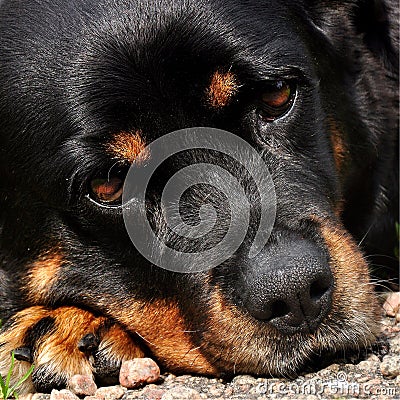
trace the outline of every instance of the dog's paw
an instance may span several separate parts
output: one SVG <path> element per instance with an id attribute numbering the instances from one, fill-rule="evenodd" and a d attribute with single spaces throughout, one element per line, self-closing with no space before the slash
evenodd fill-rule
<path id="1" fill-rule="evenodd" d="M 31 307 L 16 314 L 5 324 L 0 335 L 0 375 L 6 376 L 10 366 L 12 350 L 16 359 L 11 385 L 16 383 L 29 369 L 33 363 L 35 367 L 31 376 L 22 386 L 19 390 L 20 394 L 37 391 L 48 392 L 52 389 L 65 387 L 70 377 L 77 374 L 90 375 L 100 383 L 117 383 L 121 361 L 144 356 L 144 353 L 128 333 L 118 325 L 103 317 L 98 317 L 87 311 L 73 307 L 63 307 L 53 310 L 42 307 Z"/>

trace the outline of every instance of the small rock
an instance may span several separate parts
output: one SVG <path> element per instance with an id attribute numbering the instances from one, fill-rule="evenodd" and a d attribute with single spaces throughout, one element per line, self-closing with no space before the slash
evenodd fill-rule
<path id="1" fill-rule="evenodd" d="M 239 394 L 240 395 L 246 393 L 248 393 L 250 390 L 256 383 L 257 382 L 255 378 L 251 376 L 247 375 L 241 375 L 243 376 L 238 376 L 233 379 L 232 381 L 232 385 L 234 389 L 235 393 Z"/>
<path id="2" fill-rule="evenodd" d="M 176 379 L 178 378 L 174 375 L 170 373 L 168 373 L 168 374 L 164 376 L 164 382 L 170 382 L 175 380 Z"/>
<path id="3" fill-rule="evenodd" d="M 396 315 L 400 310 L 400 292 L 393 292 L 395 293 L 390 293 L 385 302 L 383 306 L 387 316 L 393 317 L 397 316 Z"/>
<path id="4" fill-rule="evenodd" d="M 380 361 L 379 357 L 375 354 L 370 354 L 367 359 L 366 361 L 371 362 L 375 362 L 379 363 Z"/>
<path id="5" fill-rule="evenodd" d="M 400 334 L 398 338 L 394 338 L 390 340 L 390 350 L 391 352 L 396 354 L 400 354 Z"/>
<path id="6" fill-rule="evenodd" d="M 113 400 L 122 398 L 126 392 L 126 389 L 120 386 L 111 386 L 107 387 L 102 387 L 98 389 L 97 390 L 94 396 L 96 399 L 107 400 Z"/>
<path id="7" fill-rule="evenodd" d="M 378 378 L 376 378 L 369 380 L 367 383 L 367 385 L 371 387 L 374 386 L 378 386 L 382 384 L 382 380 Z"/>
<path id="8" fill-rule="evenodd" d="M 33 394 L 32 393 L 22 396 L 21 396 L 17 399 L 22 400 L 32 400 L 33 396 Z"/>
<path id="9" fill-rule="evenodd" d="M 50 400 L 79 400 L 79 398 L 74 394 L 70 391 L 65 389 L 59 391 L 54 389 L 53 389 L 50 395 Z"/>
<path id="10" fill-rule="evenodd" d="M 148 358 L 137 358 L 130 361 L 124 361 L 121 366 L 120 374 L 119 378 L 120 380 L 120 384 L 125 387 L 131 389 L 139 387 L 143 384 L 156 382 L 160 377 L 160 370 L 158 366 L 152 359 Z"/>
<path id="11" fill-rule="evenodd" d="M 232 380 L 232 384 L 235 385 L 252 385 L 256 383 L 256 378 L 253 377 L 249 375 L 242 375 L 236 377 Z"/>
<path id="12" fill-rule="evenodd" d="M 394 378 L 400 375 L 400 356 L 395 355 L 397 356 L 386 356 L 384 357 L 380 367 L 381 369 L 382 375 L 387 378 Z"/>
<path id="13" fill-rule="evenodd" d="M 143 389 L 142 392 L 143 397 L 147 400 L 161 400 L 166 391 L 165 389 L 161 389 L 160 387 L 156 385 L 150 384 Z"/>
<path id="14" fill-rule="evenodd" d="M 48 400 L 50 399 L 50 395 L 49 394 L 35 393 L 34 395 L 33 393 L 32 400 Z"/>
<path id="15" fill-rule="evenodd" d="M 74 375 L 69 379 L 67 387 L 70 391 L 78 396 L 92 396 L 96 393 L 97 387 L 91 375 Z"/>
<path id="16" fill-rule="evenodd" d="M 191 377 L 191 375 L 181 375 L 176 377 L 172 380 L 176 383 L 186 383 Z"/>
<path id="17" fill-rule="evenodd" d="M 331 364 L 331 365 L 325 368 L 325 370 L 333 371 L 334 372 L 338 372 L 340 369 L 341 368 L 339 364 Z"/>
<path id="18" fill-rule="evenodd" d="M 208 392 L 211 396 L 216 397 L 222 397 L 224 393 L 224 386 L 222 385 L 212 385 L 208 388 Z"/>
<path id="19" fill-rule="evenodd" d="M 369 372 L 368 371 L 374 372 L 379 364 L 379 358 L 376 356 L 374 356 L 378 358 L 378 362 L 369 360 L 362 361 L 357 365 L 359 369 Z"/>
<path id="20" fill-rule="evenodd" d="M 187 387 L 181 386 L 177 386 L 173 388 L 172 388 L 165 392 L 161 398 L 161 400 L 201 400 L 201 398 L 200 393 L 193 389 Z"/>

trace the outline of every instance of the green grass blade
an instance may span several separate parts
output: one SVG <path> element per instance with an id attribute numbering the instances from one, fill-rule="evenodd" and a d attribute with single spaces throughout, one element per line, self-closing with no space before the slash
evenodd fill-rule
<path id="1" fill-rule="evenodd" d="M 8 390 L 9 387 L 12 374 L 12 373 L 14 369 L 15 358 L 14 351 L 12 351 L 11 354 L 11 363 L 6 379 L 5 386 Z"/>
<path id="2" fill-rule="evenodd" d="M 16 392 L 21 385 L 29 378 L 33 371 L 35 366 L 33 365 L 32 365 L 23 377 L 10 389 L 9 390 L 9 396 L 12 395 L 17 398 L 18 398 L 18 396 Z"/>
<path id="3" fill-rule="evenodd" d="M 5 400 L 6 398 L 7 391 L 5 385 L 5 383 L 1 375 L 0 376 L 0 384 L 1 394 L 1 398 Z"/>

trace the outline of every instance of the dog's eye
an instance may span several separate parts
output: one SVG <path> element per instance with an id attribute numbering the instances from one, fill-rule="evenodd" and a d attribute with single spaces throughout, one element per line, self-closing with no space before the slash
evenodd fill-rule
<path id="1" fill-rule="evenodd" d="M 121 203 L 122 194 L 123 190 L 123 180 L 118 177 L 111 177 L 107 179 L 97 178 L 92 180 L 90 184 L 91 194 L 91 198 L 97 202 L 101 204 L 110 205 L 116 205 Z"/>
<path id="2" fill-rule="evenodd" d="M 280 117 L 284 115 L 292 106 L 295 93 L 295 89 L 293 85 L 288 82 L 279 80 L 267 84 L 263 91 L 261 98 L 259 109 L 259 113 L 264 120 L 271 122 Z"/>

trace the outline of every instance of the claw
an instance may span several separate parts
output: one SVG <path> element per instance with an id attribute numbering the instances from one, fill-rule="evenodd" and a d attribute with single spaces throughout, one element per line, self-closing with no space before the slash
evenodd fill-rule
<path id="1" fill-rule="evenodd" d="M 95 335 L 91 333 L 90 333 L 82 337 L 82 338 L 78 343 L 78 348 L 81 352 L 86 353 L 91 352 L 97 349 L 100 343 L 99 338 Z"/>
<path id="2" fill-rule="evenodd" d="M 32 356 L 31 349 L 27 347 L 19 347 L 21 348 L 17 348 L 13 351 L 15 359 L 21 361 L 25 361 L 31 363 L 32 363 Z"/>

